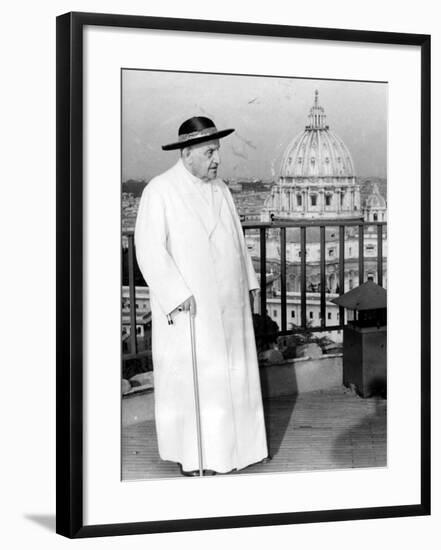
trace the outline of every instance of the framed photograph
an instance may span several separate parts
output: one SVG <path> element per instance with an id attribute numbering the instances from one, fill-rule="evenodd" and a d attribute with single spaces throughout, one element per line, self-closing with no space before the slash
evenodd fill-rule
<path id="1" fill-rule="evenodd" d="M 422 515 L 430 514 L 430 36 L 425 35 L 70 12 L 57 18 L 57 532 L 70 538 Z"/>

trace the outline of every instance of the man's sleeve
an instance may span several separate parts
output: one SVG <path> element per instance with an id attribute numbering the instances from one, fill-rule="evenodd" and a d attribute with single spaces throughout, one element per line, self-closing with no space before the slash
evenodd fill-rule
<path id="1" fill-rule="evenodd" d="M 164 314 L 168 314 L 192 295 L 167 248 L 167 242 L 168 228 L 164 201 L 160 194 L 149 184 L 143 193 L 139 206 L 135 229 L 135 241 L 137 261 L 142 274 L 159 304 Z"/>
<path id="2" fill-rule="evenodd" d="M 256 289 L 260 289 L 260 288 L 250 255 L 247 248 L 245 240 L 242 233 L 243 248 L 244 250 L 246 268 L 247 270 L 248 286 L 250 291 Z"/>

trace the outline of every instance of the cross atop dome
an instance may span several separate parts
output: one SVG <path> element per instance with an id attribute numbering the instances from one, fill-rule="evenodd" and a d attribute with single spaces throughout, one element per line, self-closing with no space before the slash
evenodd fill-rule
<path id="1" fill-rule="evenodd" d="M 318 90 L 316 88 L 315 93 L 314 103 L 310 110 L 308 118 L 308 123 L 305 128 L 307 130 L 327 130 L 330 128 L 326 123 L 326 116 L 323 107 L 320 106 L 318 98 L 319 94 Z"/>

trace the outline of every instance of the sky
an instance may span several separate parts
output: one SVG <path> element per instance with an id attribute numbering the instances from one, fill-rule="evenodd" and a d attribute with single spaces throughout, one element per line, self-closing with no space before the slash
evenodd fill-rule
<path id="1" fill-rule="evenodd" d="M 148 180 L 172 166 L 179 157 L 179 151 L 162 152 L 161 145 L 177 141 L 179 124 L 193 116 L 207 116 L 214 121 L 218 129 L 235 128 L 236 132 L 221 140 L 221 164 L 218 175 L 226 179 L 242 177 L 264 179 L 277 178 L 284 151 L 293 138 L 304 130 L 309 110 L 313 103 L 315 90 L 319 91 L 319 104 L 324 108 L 330 130 L 342 138 L 352 155 L 355 167 L 355 175 L 361 177 L 387 177 L 387 83 L 321 80 L 308 79 L 136 70 L 123 70 L 122 83 L 122 179 Z"/>

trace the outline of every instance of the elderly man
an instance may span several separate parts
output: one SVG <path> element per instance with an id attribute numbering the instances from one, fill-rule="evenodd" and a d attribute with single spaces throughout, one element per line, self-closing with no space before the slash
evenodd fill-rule
<path id="1" fill-rule="evenodd" d="M 155 413 L 159 452 L 162 459 L 180 463 L 183 475 L 196 475 L 198 471 L 198 439 L 193 380 L 191 339 L 188 314 L 194 312 L 195 342 L 198 374 L 203 468 L 205 475 L 229 472 L 263 460 L 268 456 L 259 376 L 249 294 L 258 288 L 258 282 L 245 244 L 241 227 L 231 195 L 225 183 L 218 177 L 220 139 L 232 133 L 234 129 L 218 130 L 209 118 L 193 117 L 181 125 L 177 142 L 162 146 L 163 150 L 180 150 L 180 159 L 171 169 L 153 179 L 144 190 L 139 207 L 135 233 L 136 253 L 141 272 L 149 286 L 153 321 L 152 345 L 155 387 Z"/>

